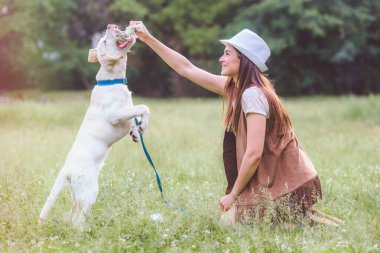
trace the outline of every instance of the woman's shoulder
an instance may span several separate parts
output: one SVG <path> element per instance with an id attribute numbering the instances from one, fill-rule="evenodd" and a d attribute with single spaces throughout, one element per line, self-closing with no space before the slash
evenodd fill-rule
<path id="1" fill-rule="evenodd" d="M 266 97 L 264 93 L 260 88 L 255 86 L 251 86 L 244 91 L 242 95 L 242 102 L 254 101 L 266 103 L 268 104 L 267 98 Z"/>
<path id="2" fill-rule="evenodd" d="M 267 99 L 264 93 L 259 87 L 253 86 L 248 88 L 243 92 L 242 97 L 242 108 L 245 114 L 250 113 L 250 112 L 263 114 L 264 116 L 269 117 L 269 104 Z"/>
<path id="3" fill-rule="evenodd" d="M 244 90 L 243 95 L 243 97 L 251 97 L 251 96 L 255 97 L 259 97 L 263 96 L 265 97 L 264 93 L 263 92 L 259 87 L 255 86 L 252 86 Z"/>

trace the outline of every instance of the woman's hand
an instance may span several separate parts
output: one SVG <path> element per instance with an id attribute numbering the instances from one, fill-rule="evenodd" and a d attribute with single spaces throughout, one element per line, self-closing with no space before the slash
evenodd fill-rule
<path id="1" fill-rule="evenodd" d="M 135 25 L 141 25 L 142 29 L 139 31 L 140 30 L 135 30 L 135 33 L 140 40 L 144 42 L 150 37 L 152 37 L 152 36 L 149 32 L 145 26 L 142 21 L 130 21 L 130 26 Z"/>
<path id="2" fill-rule="evenodd" d="M 221 197 L 219 202 L 221 211 L 225 212 L 227 211 L 233 206 L 234 202 L 234 198 L 233 194 L 230 194 L 226 195 L 222 197 Z"/>

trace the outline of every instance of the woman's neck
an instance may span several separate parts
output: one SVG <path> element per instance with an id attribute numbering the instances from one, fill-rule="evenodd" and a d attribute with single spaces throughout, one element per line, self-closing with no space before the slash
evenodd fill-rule
<path id="1" fill-rule="evenodd" d="M 237 89 L 239 86 L 239 81 L 237 76 L 232 76 L 232 80 L 234 84 L 235 89 Z"/>
<path id="2" fill-rule="evenodd" d="M 231 76 L 233 81 L 237 86 L 238 82 L 238 76 L 237 75 L 235 76 Z"/>

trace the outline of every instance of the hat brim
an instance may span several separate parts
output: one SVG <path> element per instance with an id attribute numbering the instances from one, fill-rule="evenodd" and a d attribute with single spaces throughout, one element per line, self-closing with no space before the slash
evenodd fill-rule
<path id="1" fill-rule="evenodd" d="M 221 43 L 225 45 L 229 44 L 231 45 L 238 50 L 243 54 L 254 64 L 259 68 L 261 72 L 264 72 L 268 70 L 267 66 L 256 56 L 248 50 L 238 45 L 230 40 L 222 39 L 224 40 L 220 40 Z"/>

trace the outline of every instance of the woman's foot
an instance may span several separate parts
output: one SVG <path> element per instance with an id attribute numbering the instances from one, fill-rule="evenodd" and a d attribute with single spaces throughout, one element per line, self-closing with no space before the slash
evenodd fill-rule
<path id="1" fill-rule="evenodd" d="M 332 216 L 325 214 L 322 212 L 314 208 L 311 208 L 307 213 L 307 217 L 314 223 L 318 224 L 322 224 L 330 226 L 339 227 L 344 225 L 344 222 L 341 220 Z"/>

